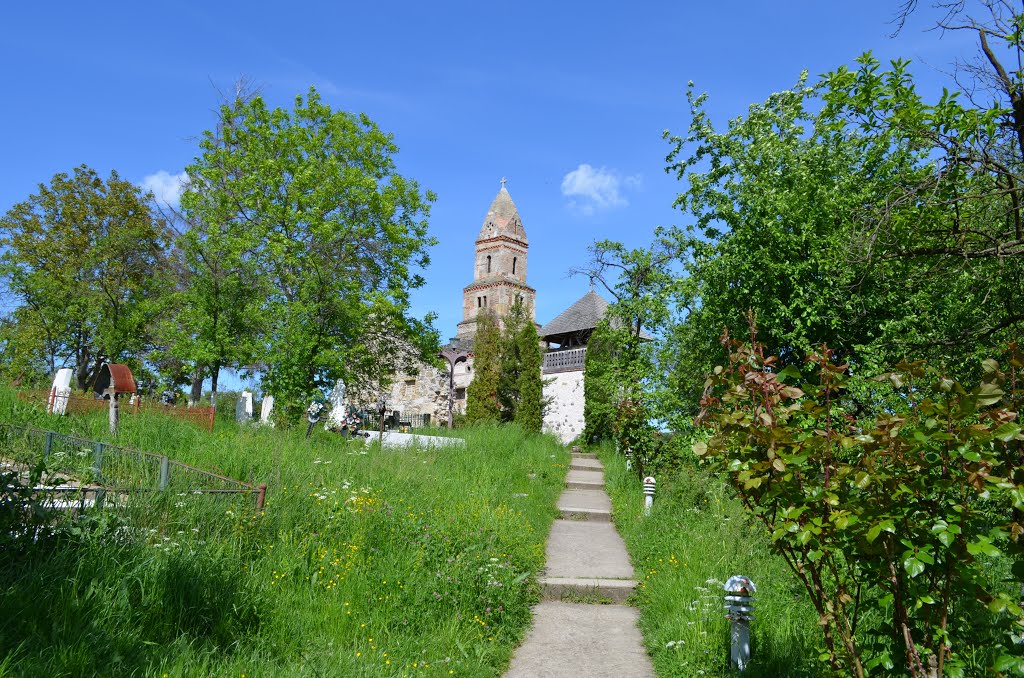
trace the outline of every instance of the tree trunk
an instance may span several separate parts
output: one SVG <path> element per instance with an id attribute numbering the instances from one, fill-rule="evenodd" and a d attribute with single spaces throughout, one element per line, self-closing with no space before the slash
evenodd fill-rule
<path id="1" fill-rule="evenodd" d="M 219 373 L 220 367 L 214 364 L 211 368 L 211 408 L 216 409 L 216 402 L 218 386 Z"/>
<path id="2" fill-rule="evenodd" d="M 197 365 L 192 376 L 191 390 L 188 401 L 188 407 L 193 407 L 197 405 L 202 396 L 202 388 L 204 367 L 201 365 Z"/>

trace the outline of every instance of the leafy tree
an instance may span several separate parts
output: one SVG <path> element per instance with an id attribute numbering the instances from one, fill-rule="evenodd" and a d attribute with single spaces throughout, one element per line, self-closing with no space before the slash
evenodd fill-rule
<path id="1" fill-rule="evenodd" d="M 602 321 L 592 333 L 587 346 L 584 369 L 584 418 L 585 426 L 582 438 L 589 443 L 612 439 L 616 414 L 616 398 L 618 387 L 615 370 L 614 335 L 606 319 Z"/>
<path id="2" fill-rule="evenodd" d="M 481 311 L 477 316 L 477 327 L 473 345 L 473 362 L 474 376 L 467 390 L 467 398 L 466 421 L 471 424 L 487 421 L 496 422 L 500 420 L 501 408 L 499 397 L 499 386 L 501 375 L 501 336 L 496 319 L 490 311 Z"/>
<path id="3" fill-rule="evenodd" d="M 259 317 L 267 324 L 261 336 L 265 389 L 279 398 L 287 417 L 298 419 L 312 394 L 331 388 L 339 378 L 351 383 L 382 380 L 394 370 L 398 351 L 409 342 L 426 354 L 436 351 L 437 334 L 428 322 L 409 317 L 409 292 L 424 283 L 417 269 L 429 264 L 427 249 L 436 242 L 428 234 L 426 218 L 433 193 L 421 194 L 417 183 L 397 173 L 393 157 L 397 150 L 391 136 L 381 131 L 368 117 L 330 110 L 313 87 L 305 98 L 297 96 L 293 110 L 269 109 L 259 96 L 222 106 L 219 130 L 205 133 L 201 156 L 187 169 L 193 182 L 202 182 L 195 202 L 188 204 L 208 227 L 225 235 L 232 260 L 252 265 L 259 276 L 251 281 L 263 289 Z M 248 230 L 249 238 L 234 238 L 242 230 Z"/>
<path id="4" fill-rule="evenodd" d="M 203 157 L 186 169 L 191 179 L 181 198 L 181 212 L 173 214 L 182 226 L 178 239 L 182 254 L 181 288 L 177 296 L 177 311 L 164 325 L 173 356 L 194 367 L 200 386 L 205 372 L 209 372 L 211 380 L 211 405 L 216 406 L 219 376 L 222 368 L 250 365 L 262 353 L 261 344 L 266 326 L 261 306 L 269 294 L 268 285 L 259 268 L 257 257 L 260 247 L 259 233 L 240 214 L 232 197 L 230 182 L 244 180 L 237 165 L 231 162 L 231 154 L 241 152 L 235 130 L 244 123 L 243 115 L 253 96 L 239 86 L 233 100 L 222 105 L 217 126 L 200 141 Z"/>
<path id="5" fill-rule="evenodd" d="M 521 351 L 520 335 L 524 327 L 531 322 L 523 304 L 518 299 L 503 319 L 503 327 L 500 332 L 498 389 L 497 393 L 503 421 L 512 421 L 515 417 L 520 401 L 519 378 L 525 368 L 524 363 L 525 357 Z"/>
<path id="6" fill-rule="evenodd" d="M 664 327 L 670 319 L 669 303 L 677 281 L 673 276 L 672 263 L 679 254 L 671 240 L 660 237 L 651 248 L 629 249 L 617 242 L 601 241 L 591 247 L 592 260 L 588 268 L 575 271 L 601 283 L 614 299 L 607 312 L 606 339 L 614 348 L 610 381 L 618 385 L 619 396 L 613 431 L 620 450 L 633 454 L 635 471 L 642 476 L 648 465 L 654 462 L 654 430 L 652 421 L 662 409 L 658 392 L 662 383 L 654 343 L 643 328 L 656 330 Z"/>
<path id="7" fill-rule="evenodd" d="M 78 389 L 87 390 L 104 362 L 126 362 L 140 369 L 142 356 L 151 342 L 151 322 L 160 309 L 168 283 L 166 262 L 169 233 L 163 221 L 155 217 L 142 190 L 112 171 L 106 182 L 93 170 L 83 165 L 74 169 L 72 176 L 58 172 L 48 185 L 40 184 L 38 193 L 11 208 L 0 220 L 0 273 L 19 305 L 12 313 L 8 348 L 31 362 L 41 358 L 50 372 L 63 365 L 74 367 Z"/>
<path id="8" fill-rule="evenodd" d="M 810 86 L 803 77 L 793 89 L 775 94 L 716 132 L 704 110 L 705 97 L 691 94 L 691 122 L 688 135 L 671 137 L 670 170 L 689 183 L 676 205 L 695 215 L 694 227 L 664 233 L 681 250 L 686 279 L 675 289 L 685 318 L 673 326 L 662 357 L 665 374 L 675 374 L 673 389 L 679 407 L 692 414 L 704 373 L 714 364 L 715 340 L 726 326 L 734 334 L 744 332 L 740 319 L 749 308 L 758 316 L 762 342 L 787 365 L 824 341 L 861 374 L 897 362 L 908 352 L 948 366 L 961 378 L 970 374 L 981 358 L 1024 331 L 1019 292 L 1024 286 L 1024 242 L 1021 238 L 1020 189 L 1024 165 L 1024 107 L 1014 108 L 1022 84 L 1018 73 L 1006 73 L 986 42 L 997 34 L 1011 53 L 1020 53 L 1020 36 L 995 19 L 989 28 L 974 25 L 995 79 L 996 104 L 983 104 L 948 91 L 935 103 L 926 103 L 917 92 L 905 61 L 893 61 L 887 71 L 869 54 L 859 58 L 855 69 L 840 68 Z"/>

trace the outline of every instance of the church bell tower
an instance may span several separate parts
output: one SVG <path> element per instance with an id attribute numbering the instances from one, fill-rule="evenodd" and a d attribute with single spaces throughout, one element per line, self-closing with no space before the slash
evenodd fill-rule
<path id="1" fill-rule="evenodd" d="M 505 186 L 506 180 L 502 179 L 501 188 L 488 211 L 475 244 L 474 282 L 464 288 L 463 309 L 463 321 L 458 324 L 457 339 L 463 341 L 471 340 L 475 335 L 477 314 L 486 310 L 494 314 L 500 322 L 509 312 L 518 298 L 525 305 L 529 319 L 534 321 L 535 309 L 535 290 L 526 284 L 528 240 L 516 207 Z"/>

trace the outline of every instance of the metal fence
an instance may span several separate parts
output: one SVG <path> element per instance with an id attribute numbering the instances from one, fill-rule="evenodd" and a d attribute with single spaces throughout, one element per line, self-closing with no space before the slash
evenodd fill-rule
<path id="1" fill-rule="evenodd" d="M 55 432 L 0 423 L 0 470 L 14 471 L 27 480 L 30 470 L 41 461 L 46 471 L 45 482 L 36 487 L 39 491 L 78 492 L 81 496 L 92 495 L 96 502 L 101 502 L 107 493 L 160 492 L 200 495 L 254 495 L 257 510 L 263 510 L 267 484 L 257 486 L 178 462 L 165 456 Z"/>
<path id="2" fill-rule="evenodd" d="M 140 397 L 131 399 L 119 398 L 119 410 L 122 416 L 126 414 L 136 415 L 142 412 L 175 418 L 195 424 L 212 432 L 214 421 L 215 409 L 211 407 L 193 407 L 189 408 L 162 404 L 158 401 Z M 95 398 L 79 393 L 56 396 L 60 408 L 67 414 L 84 414 L 108 410 L 109 400 Z M 19 399 L 41 405 L 49 412 L 54 409 L 54 396 L 48 391 L 23 391 L 18 394 Z"/>
<path id="3" fill-rule="evenodd" d="M 431 414 L 404 414 L 399 411 L 393 411 L 385 415 L 384 422 L 385 431 L 398 431 L 429 427 L 432 421 Z M 379 430 L 380 424 L 379 415 L 363 411 L 358 413 L 361 429 L 372 431 Z"/>

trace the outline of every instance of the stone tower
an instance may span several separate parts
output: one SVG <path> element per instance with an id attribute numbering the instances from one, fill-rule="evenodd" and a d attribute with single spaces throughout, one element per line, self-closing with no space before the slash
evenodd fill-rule
<path id="1" fill-rule="evenodd" d="M 517 298 L 521 298 L 527 309 L 528 317 L 533 321 L 535 312 L 535 290 L 526 284 L 528 240 L 516 207 L 502 179 L 502 186 L 487 213 L 475 244 L 474 282 L 464 288 L 463 311 L 463 321 L 458 324 L 456 339 L 463 342 L 472 340 L 476 331 L 476 315 L 485 309 L 495 314 L 500 322 L 512 307 Z"/>

